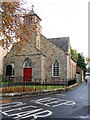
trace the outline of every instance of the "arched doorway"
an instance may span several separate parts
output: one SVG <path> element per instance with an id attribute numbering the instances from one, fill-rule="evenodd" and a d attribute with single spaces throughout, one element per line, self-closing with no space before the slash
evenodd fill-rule
<path id="1" fill-rule="evenodd" d="M 32 77 L 32 64 L 31 60 L 30 60 L 27 58 L 24 63 L 23 68 L 23 75 L 24 81 L 31 81 Z"/>

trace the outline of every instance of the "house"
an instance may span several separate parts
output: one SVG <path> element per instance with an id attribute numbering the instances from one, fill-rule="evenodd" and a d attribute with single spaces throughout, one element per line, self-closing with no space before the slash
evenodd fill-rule
<path id="1" fill-rule="evenodd" d="M 0 82 L 2 80 L 3 72 L 3 61 L 4 57 L 7 53 L 5 49 L 2 49 L 4 48 L 0 46 Z"/>
<path id="2" fill-rule="evenodd" d="M 67 84 L 73 81 L 73 83 L 75 82 L 76 74 L 76 63 L 71 57 L 70 45 L 70 41 L 69 37 L 49 38 L 51 39 L 49 39 L 42 35 L 41 30 L 42 32 L 42 28 L 40 25 L 41 18 L 35 13 L 33 9 L 32 9 L 28 14 L 24 16 L 24 24 L 29 23 L 27 24 L 31 27 L 37 26 L 37 35 L 36 37 L 33 33 L 31 38 L 28 37 L 28 41 L 24 41 L 23 46 L 21 44 L 21 50 L 18 50 L 17 43 L 15 50 L 13 47 L 11 50 L 5 57 L 4 60 L 4 78 L 6 79 L 8 76 L 13 78 L 12 81 L 21 81 L 38 82 L 52 84 Z M 14 79 L 17 78 L 19 77 L 22 79 Z"/>
<path id="3" fill-rule="evenodd" d="M 76 66 L 76 77 L 77 83 L 84 81 L 84 74 L 82 69 L 78 66 Z"/>
<path id="4" fill-rule="evenodd" d="M 90 58 L 88 58 L 86 59 L 87 63 L 87 69 L 86 76 L 88 76 L 88 81 L 90 78 Z"/>

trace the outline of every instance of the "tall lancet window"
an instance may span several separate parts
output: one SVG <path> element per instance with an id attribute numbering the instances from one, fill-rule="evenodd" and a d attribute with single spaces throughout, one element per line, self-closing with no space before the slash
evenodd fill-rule
<path id="1" fill-rule="evenodd" d="M 52 66 L 52 76 L 55 77 L 59 77 L 60 75 L 59 74 L 60 66 L 57 60 L 56 59 Z"/>

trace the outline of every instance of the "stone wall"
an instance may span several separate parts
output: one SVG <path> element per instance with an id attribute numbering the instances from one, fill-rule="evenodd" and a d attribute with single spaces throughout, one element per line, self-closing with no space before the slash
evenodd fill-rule
<path id="1" fill-rule="evenodd" d="M 67 74 L 68 76 L 67 77 L 68 81 L 73 80 L 76 78 L 76 65 L 77 63 L 72 60 L 69 54 L 67 57 Z"/>
<path id="2" fill-rule="evenodd" d="M 68 45 L 69 43 L 68 48 L 67 62 L 67 77 L 68 81 L 73 80 L 76 78 L 76 65 L 77 63 L 72 59 L 71 58 L 71 49 L 70 45 L 71 47 L 70 43 L 70 39 Z"/>
<path id="3" fill-rule="evenodd" d="M 13 58 L 9 59 L 5 59 L 5 63 L 6 63 L 4 67 L 5 69 L 4 74 L 7 74 L 5 73 L 6 71 L 6 65 L 11 64 L 11 62 L 15 63 L 15 65 L 14 72 L 15 70 L 14 76 L 15 78 L 18 77 L 22 76 L 23 78 L 23 68 L 24 60 L 25 62 L 26 58 L 29 58 L 32 62 L 32 81 L 34 81 L 36 79 L 40 79 L 41 77 L 41 59 L 42 55 L 33 55 L 27 56 L 29 55 L 25 56 L 27 55 L 23 56 L 14 56 Z M 15 81 L 17 81 L 16 79 Z"/>
<path id="4" fill-rule="evenodd" d="M 4 59 L 4 78 L 6 74 L 6 66 L 11 64 L 13 62 L 15 65 L 14 72 L 15 70 L 14 77 L 22 76 L 23 78 L 23 68 L 24 60 L 25 62 L 26 58 L 29 58 L 32 62 L 32 81 L 36 79 L 40 79 L 41 77 L 41 62 L 42 56 L 43 56 L 40 52 L 34 45 L 29 43 L 30 42 L 24 43 L 26 45 L 22 46 L 22 48 L 18 53 L 18 49 L 17 51 L 18 48 L 14 49 L 11 50 L 10 53 L 8 53 L 6 57 Z"/>
<path id="5" fill-rule="evenodd" d="M 45 77 L 48 83 L 62 83 L 63 81 L 67 82 L 67 57 L 66 53 L 61 50 L 52 43 L 51 41 L 47 40 L 47 38 L 45 38 L 42 34 L 41 36 L 41 51 L 46 55 L 45 62 L 46 60 L 45 65 Z M 59 63 L 60 65 L 60 76 L 58 77 L 53 77 L 52 74 L 52 64 L 53 64 L 56 59 Z"/>

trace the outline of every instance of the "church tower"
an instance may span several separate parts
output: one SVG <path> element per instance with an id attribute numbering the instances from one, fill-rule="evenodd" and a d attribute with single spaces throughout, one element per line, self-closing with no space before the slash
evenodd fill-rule
<path id="1" fill-rule="evenodd" d="M 30 25 L 30 26 L 32 29 L 35 25 L 36 30 L 36 34 L 35 38 L 36 36 L 35 40 L 35 44 L 38 49 L 40 49 L 40 34 L 42 31 L 42 27 L 40 26 L 40 22 L 41 20 L 39 16 L 35 13 L 33 9 L 33 5 L 32 4 L 32 9 L 29 13 L 24 16 L 24 23 Z"/>

